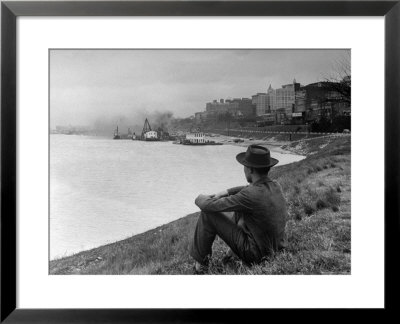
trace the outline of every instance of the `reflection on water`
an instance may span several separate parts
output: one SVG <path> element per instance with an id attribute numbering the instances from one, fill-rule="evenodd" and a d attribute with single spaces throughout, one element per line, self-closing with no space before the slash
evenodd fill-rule
<path id="1" fill-rule="evenodd" d="M 230 187 L 246 184 L 242 166 L 236 162 L 235 156 L 246 148 L 231 145 L 211 146 L 192 146 L 174 145 L 170 142 L 147 142 L 124 140 L 117 141 L 105 138 L 67 135 L 51 135 L 50 140 L 50 255 L 51 259 L 119 240 L 180 218 L 187 214 L 198 210 L 194 203 L 195 198 L 199 193 L 211 194 Z M 272 156 L 280 160 L 280 165 L 299 160 L 304 157 L 288 154 L 280 154 L 272 151 Z"/>

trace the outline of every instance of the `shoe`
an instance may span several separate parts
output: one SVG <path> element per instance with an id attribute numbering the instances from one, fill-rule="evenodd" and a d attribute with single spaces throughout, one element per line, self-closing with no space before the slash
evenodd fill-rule
<path id="1" fill-rule="evenodd" d="M 207 265 L 203 265 L 200 263 L 196 261 L 194 267 L 194 273 L 197 274 L 204 274 L 208 272 L 208 267 Z"/>
<path id="2" fill-rule="evenodd" d="M 224 256 L 221 261 L 225 265 L 229 263 L 233 262 L 236 257 L 236 255 L 230 248 L 229 250 Z"/>

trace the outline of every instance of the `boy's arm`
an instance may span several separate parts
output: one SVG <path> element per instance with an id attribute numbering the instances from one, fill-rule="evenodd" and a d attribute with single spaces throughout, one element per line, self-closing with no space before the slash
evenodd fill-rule
<path id="1" fill-rule="evenodd" d="M 248 186 L 239 186 L 235 187 L 232 188 L 228 189 L 227 188 L 228 195 L 234 195 L 241 191 L 243 189 L 247 187 Z"/>
<path id="2" fill-rule="evenodd" d="M 241 191 L 243 189 L 247 187 L 248 186 L 238 186 L 228 189 L 224 190 L 214 195 L 212 195 L 213 198 L 217 198 L 218 199 L 224 197 L 231 196 L 229 195 L 234 195 Z"/>
<path id="3" fill-rule="evenodd" d="M 200 195 L 196 198 L 195 203 L 202 211 L 211 212 L 237 211 L 252 211 L 252 204 L 250 196 L 248 190 L 241 190 L 237 194 L 226 196 L 228 197 L 216 198 L 215 196 L 205 195 Z"/>

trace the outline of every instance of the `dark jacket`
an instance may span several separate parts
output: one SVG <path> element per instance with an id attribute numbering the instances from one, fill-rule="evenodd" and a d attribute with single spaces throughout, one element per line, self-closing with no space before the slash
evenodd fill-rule
<path id="1" fill-rule="evenodd" d="M 254 239 L 262 256 L 269 255 L 273 251 L 279 250 L 286 245 L 285 228 L 287 217 L 286 201 L 283 195 L 281 187 L 277 182 L 272 180 L 267 177 L 263 177 L 251 185 L 228 189 L 229 196 L 217 199 L 209 197 L 201 198 L 197 198 L 195 202 L 203 212 L 223 212 L 234 211 L 237 217 L 241 219 L 241 226 L 246 233 Z"/>

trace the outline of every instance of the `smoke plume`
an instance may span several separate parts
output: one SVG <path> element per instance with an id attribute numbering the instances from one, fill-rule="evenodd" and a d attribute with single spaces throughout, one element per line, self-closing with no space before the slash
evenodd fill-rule
<path id="1" fill-rule="evenodd" d="M 141 133 L 146 117 L 151 125 L 151 128 L 155 130 L 161 127 L 165 131 L 167 131 L 171 124 L 173 117 L 173 113 L 169 111 L 163 112 L 156 111 L 149 113 L 145 111 L 136 112 L 131 115 L 123 115 L 105 116 L 99 117 L 94 121 L 93 125 L 93 129 L 97 135 L 111 136 L 114 132 L 118 125 L 119 132 L 123 134 L 127 134 L 129 129 L 137 134 Z"/>

